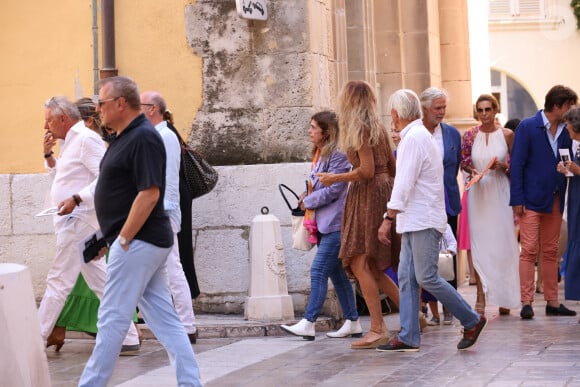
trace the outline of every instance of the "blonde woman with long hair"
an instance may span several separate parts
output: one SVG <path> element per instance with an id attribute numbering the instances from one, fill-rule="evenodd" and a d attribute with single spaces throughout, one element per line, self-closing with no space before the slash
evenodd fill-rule
<path id="1" fill-rule="evenodd" d="M 370 314 L 371 324 L 369 332 L 361 339 L 350 344 L 353 349 L 370 349 L 386 343 L 389 337 L 389 332 L 383 319 L 379 294 L 379 287 L 398 307 L 399 301 L 399 294 L 397 286 L 384 272 L 388 267 L 397 267 L 400 248 L 400 240 L 393 228 L 392 243 L 389 247 L 378 241 L 378 230 L 383 220 L 384 204 L 390 199 L 395 173 L 395 159 L 389 143 L 386 129 L 380 122 L 378 114 L 377 100 L 371 87 L 365 81 L 352 81 L 346 84 L 339 99 L 339 148 L 346 153 L 353 168 L 350 172 L 335 174 L 322 172 L 317 175 L 321 183 L 327 186 L 337 182 L 350 182 L 342 222 L 342 238 L 339 256 L 346 271 L 357 279 Z"/>

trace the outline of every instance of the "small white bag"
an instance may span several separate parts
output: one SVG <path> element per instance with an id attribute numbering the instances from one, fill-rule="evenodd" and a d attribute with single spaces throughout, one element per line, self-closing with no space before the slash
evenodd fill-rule
<path id="1" fill-rule="evenodd" d="M 308 242 L 308 238 L 310 234 L 303 224 L 304 220 L 304 216 L 296 216 L 292 215 L 292 241 L 293 239 L 292 248 L 299 250 L 308 251 L 313 248 L 314 244 Z"/>
<path id="2" fill-rule="evenodd" d="M 447 281 L 452 281 L 455 277 L 453 267 L 454 263 L 453 260 L 453 256 L 451 253 L 447 253 L 439 252 L 438 269 L 438 273 L 441 277 Z"/>
<path id="3" fill-rule="evenodd" d="M 278 188 L 283 198 L 291 212 L 292 230 L 292 248 L 304 251 L 310 251 L 315 245 L 309 242 L 308 243 L 309 232 L 304 226 L 304 212 L 299 207 L 293 208 L 290 204 L 283 191 L 284 188 L 291 193 L 297 200 L 300 197 L 292 190 L 284 184 L 279 184 Z"/>

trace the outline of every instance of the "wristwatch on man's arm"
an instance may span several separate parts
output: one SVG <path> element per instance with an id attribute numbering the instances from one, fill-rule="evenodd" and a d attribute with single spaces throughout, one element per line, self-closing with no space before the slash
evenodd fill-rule
<path id="1" fill-rule="evenodd" d="M 383 219 L 392 222 L 395 220 L 396 216 L 399 211 L 387 208 L 387 210 L 383 215 Z"/>
<path id="2" fill-rule="evenodd" d="M 395 220 L 394 217 L 389 216 L 389 212 L 388 211 L 383 214 L 383 219 L 392 222 Z"/>
<path id="3" fill-rule="evenodd" d="M 128 241 L 127 240 L 124 236 L 120 235 L 119 234 L 118 238 L 117 238 L 119 243 L 122 247 L 127 246 L 128 246 L 130 242 Z"/>

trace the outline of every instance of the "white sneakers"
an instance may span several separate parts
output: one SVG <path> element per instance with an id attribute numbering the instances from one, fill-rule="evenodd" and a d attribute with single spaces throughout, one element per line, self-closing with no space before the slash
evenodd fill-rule
<path id="1" fill-rule="evenodd" d="M 347 319 L 339 330 L 335 332 L 328 332 L 326 335 L 331 338 L 342 338 L 350 336 L 355 337 L 362 337 L 362 328 L 360 324 L 359 320 L 353 321 Z"/>
<path id="2" fill-rule="evenodd" d="M 301 319 L 297 324 L 291 326 L 289 325 L 281 325 L 281 328 L 287 332 L 297 336 L 301 336 L 305 339 L 311 341 L 315 339 L 315 323 L 309 321 L 305 319 Z M 335 332 L 328 332 L 326 335 L 331 338 L 359 337 L 362 337 L 362 329 L 359 320 L 353 321 L 347 319 L 339 330 Z"/>
<path id="3" fill-rule="evenodd" d="M 282 329 L 292 334 L 297 336 L 301 336 L 305 339 L 311 341 L 315 340 L 315 323 L 309 321 L 305 319 L 303 319 L 296 324 L 291 326 L 289 325 L 281 325 Z"/>

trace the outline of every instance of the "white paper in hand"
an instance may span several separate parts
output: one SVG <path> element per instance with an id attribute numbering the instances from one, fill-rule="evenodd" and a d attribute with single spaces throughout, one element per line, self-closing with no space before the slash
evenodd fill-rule
<path id="1" fill-rule="evenodd" d="M 56 207 L 52 207 L 44 210 L 35 215 L 36 217 L 47 216 L 57 215 L 59 211 L 60 210 Z"/>
<path id="2" fill-rule="evenodd" d="M 571 159 L 569 150 L 564 148 L 560 148 L 562 149 L 559 149 L 559 152 L 561 160 L 564 164 L 568 161 L 572 160 Z M 568 170 L 567 171 L 565 175 L 565 176 L 570 177 L 574 176 L 573 175 L 573 173 Z"/>

